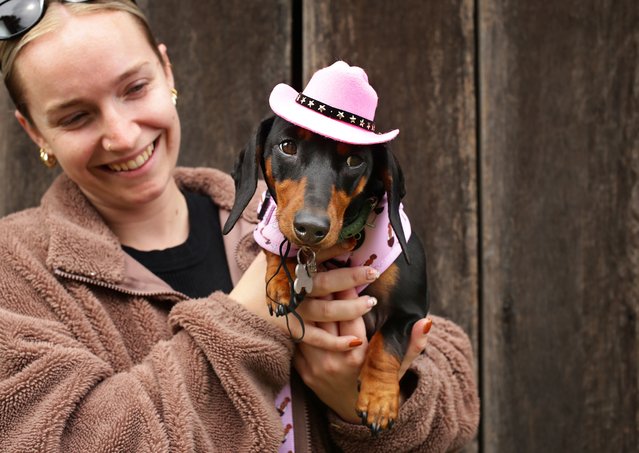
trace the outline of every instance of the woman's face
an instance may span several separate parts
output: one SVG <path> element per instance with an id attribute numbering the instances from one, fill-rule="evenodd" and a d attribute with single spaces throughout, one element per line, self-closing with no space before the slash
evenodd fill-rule
<path id="1" fill-rule="evenodd" d="M 38 38 L 21 51 L 15 66 L 32 119 L 30 124 L 19 112 L 15 115 L 35 142 L 56 158 L 64 171 L 81 189 L 98 209 L 134 209 L 157 198 L 166 191 L 176 164 L 180 140 L 179 120 L 171 96 L 173 79 L 165 48 L 160 46 L 165 62 L 160 61 L 134 18 L 125 12 L 101 12 L 82 16 L 65 15 L 62 27 Z"/>

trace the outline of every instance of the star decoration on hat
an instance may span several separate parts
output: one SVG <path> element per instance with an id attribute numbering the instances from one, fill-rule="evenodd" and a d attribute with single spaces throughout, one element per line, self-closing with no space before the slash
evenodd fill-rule
<path id="1" fill-rule="evenodd" d="M 357 126 L 369 131 L 375 131 L 375 123 L 369 119 L 357 115 L 357 114 L 349 112 L 345 110 L 340 110 L 337 108 L 322 101 L 304 95 L 300 92 L 295 100 L 295 102 L 322 115 L 330 118 Z"/>

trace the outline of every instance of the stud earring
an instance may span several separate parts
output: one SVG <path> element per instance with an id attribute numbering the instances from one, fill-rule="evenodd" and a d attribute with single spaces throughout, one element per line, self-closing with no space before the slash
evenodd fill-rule
<path id="1" fill-rule="evenodd" d="M 171 88 L 171 98 L 174 105 L 177 105 L 178 93 L 178 92 L 175 88 Z"/>
<path id="2" fill-rule="evenodd" d="M 50 168 L 54 167 L 57 163 L 57 160 L 54 155 L 50 154 L 47 153 L 44 148 L 40 148 L 39 152 L 40 154 L 40 158 L 43 163 L 46 167 Z"/>

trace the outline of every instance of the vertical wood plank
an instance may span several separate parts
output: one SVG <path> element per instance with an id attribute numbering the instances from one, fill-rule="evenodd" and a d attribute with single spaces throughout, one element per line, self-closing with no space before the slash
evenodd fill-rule
<path id="1" fill-rule="evenodd" d="M 460 323 L 476 343 L 477 339 L 477 215 L 474 68 L 473 2 L 464 0 L 446 2 L 359 0 L 346 2 L 323 0 L 304 3 L 304 85 L 316 70 L 340 59 L 365 69 L 380 98 L 375 120 L 381 132 L 399 127 L 400 133 L 391 146 L 399 160 L 406 177 L 407 195 L 404 201 L 412 226 L 424 241 L 428 257 L 429 279 L 433 312 L 449 317 Z"/>
<path id="2" fill-rule="evenodd" d="M 289 81 L 291 76 L 291 0 L 264 0 L 256 1 L 234 0 L 183 0 L 179 2 L 145 0 L 141 3 L 159 40 L 167 45 L 180 94 L 178 107 L 182 125 L 182 144 L 179 164 L 190 166 L 212 166 L 229 172 L 239 152 L 262 119 L 271 114 L 267 99 L 271 90 L 277 83 Z"/>
<path id="3" fill-rule="evenodd" d="M 639 446 L 639 403 L 637 363 L 639 357 L 637 319 L 639 296 L 639 73 L 639 6 L 635 0 L 540 2 L 530 0 L 480 0 L 481 151 L 483 242 L 483 359 L 484 451 L 497 452 L 580 451 L 636 452 Z"/>

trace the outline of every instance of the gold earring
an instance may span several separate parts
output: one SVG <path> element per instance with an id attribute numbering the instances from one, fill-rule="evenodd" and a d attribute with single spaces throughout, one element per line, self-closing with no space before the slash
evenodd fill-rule
<path id="1" fill-rule="evenodd" d="M 40 148 L 39 152 L 40 154 L 40 158 L 43 163 L 46 167 L 50 168 L 54 167 L 57 163 L 57 160 L 53 154 L 48 154 L 45 150 L 44 148 Z"/>
<path id="2" fill-rule="evenodd" d="M 178 93 L 178 92 L 175 88 L 171 88 L 171 98 L 174 105 L 177 105 Z"/>

